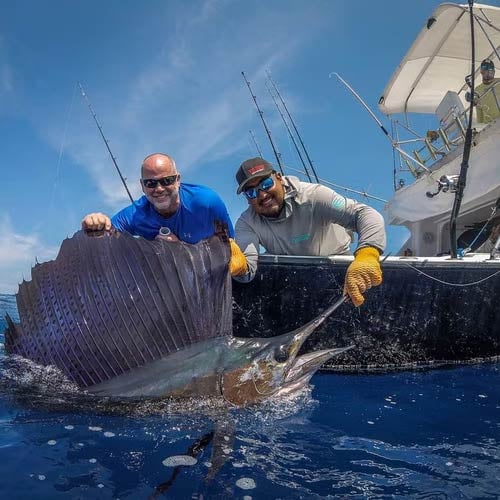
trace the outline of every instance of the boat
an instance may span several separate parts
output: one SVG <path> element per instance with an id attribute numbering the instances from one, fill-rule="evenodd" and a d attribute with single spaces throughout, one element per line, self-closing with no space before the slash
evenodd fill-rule
<path id="1" fill-rule="evenodd" d="M 378 103 L 381 112 L 390 116 L 407 115 L 404 125 L 394 119 L 397 137 L 404 131 L 410 133 L 411 138 L 395 141 L 412 148 L 408 156 L 400 155 L 401 163 L 411 178 L 409 185 L 403 176 L 395 180 L 396 191 L 387 205 L 388 224 L 406 226 L 412 234 L 403 247 L 418 256 L 433 256 L 450 251 L 450 219 L 463 157 L 469 109 L 466 97 L 470 90 L 467 81 L 471 73 L 471 33 L 468 5 L 442 4 L 431 15 L 388 83 Z M 500 197 L 500 170 L 498 164 L 500 153 L 500 120 L 496 119 L 489 123 L 479 123 L 474 111 L 472 123 L 472 145 L 461 209 L 456 221 L 458 235 L 488 220 Z M 475 55 L 474 76 L 476 81 L 480 80 L 480 65 L 482 59 L 490 59 L 499 67 L 498 47 L 500 47 L 500 8 L 477 4 L 473 11 L 474 21 Z M 436 128 L 419 134 L 409 127 L 409 115 L 436 115 Z M 497 92 L 500 96 L 500 84 L 494 84 Z"/>
<path id="2" fill-rule="evenodd" d="M 472 66 L 471 37 L 471 15 L 468 5 L 446 3 L 438 6 L 428 19 L 387 84 L 378 103 L 379 110 L 392 119 L 395 132 L 391 140 L 399 156 L 399 178 L 394 178 L 395 192 L 385 207 L 387 223 L 407 227 L 411 234 L 396 255 L 383 258 L 384 283 L 366 293 L 366 303 L 359 310 L 347 305 L 309 339 L 307 347 L 314 348 L 353 344 L 358 347 L 330 360 L 328 367 L 339 370 L 379 369 L 497 359 L 500 354 L 500 264 L 499 239 L 489 252 L 475 252 L 487 238 L 493 220 L 500 215 L 500 118 L 486 124 L 479 123 L 474 112 L 470 134 L 472 139 L 466 177 L 461 173 L 467 136 L 469 104 L 467 100 Z M 313 317 L 337 294 L 341 293 L 345 271 L 353 257 L 309 257 L 261 255 L 257 277 L 249 284 L 233 284 L 235 335 L 277 335 Z M 477 3 L 472 9 L 475 43 L 474 78 L 479 81 L 481 59 L 490 58 L 500 70 L 498 52 L 500 45 L 500 8 Z M 435 129 L 416 132 L 410 122 L 419 123 L 419 115 L 435 115 Z M 458 214 L 452 217 L 461 181 L 465 185 Z"/>

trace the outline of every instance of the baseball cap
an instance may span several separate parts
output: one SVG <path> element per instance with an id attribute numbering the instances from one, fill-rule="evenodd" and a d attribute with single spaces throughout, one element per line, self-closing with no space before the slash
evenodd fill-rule
<path id="1" fill-rule="evenodd" d="M 255 178 L 263 177 L 274 172 L 274 167 L 269 162 L 259 157 L 252 158 L 245 161 L 241 164 L 236 174 L 236 180 L 238 184 L 237 194 L 240 194 L 244 189 L 247 183 L 251 180 Z"/>
<path id="2" fill-rule="evenodd" d="M 492 60 L 490 59 L 484 59 L 481 63 L 481 69 L 484 70 L 490 70 L 494 69 L 494 64 Z"/>

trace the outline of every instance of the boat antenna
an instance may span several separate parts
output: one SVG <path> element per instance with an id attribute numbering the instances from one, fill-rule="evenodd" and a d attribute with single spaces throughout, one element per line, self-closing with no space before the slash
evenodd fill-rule
<path id="1" fill-rule="evenodd" d="M 81 83 L 78 82 L 79 88 L 80 86 L 81 93 L 87 104 L 91 114 L 97 126 L 101 136 L 105 144 L 111 158 L 126 191 L 128 196 L 133 204 L 134 202 L 133 198 L 127 186 L 126 181 L 121 172 L 119 168 L 115 158 L 110 148 L 108 141 L 105 136 L 103 132 L 102 128 L 92 107 L 89 99 Z"/>
<path id="2" fill-rule="evenodd" d="M 254 134 L 252 130 L 249 130 L 249 132 L 252 138 L 254 144 L 260 157 L 262 158 L 263 157 L 262 152 L 258 144 Z"/>
<path id="3" fill-rule="evenodd" d="M 243 70 L 241 73 L 249 90 L 252 97 L 261 119 L 269 140 L 272 148 L 280 170 L 281 174 L 285 175 L 284 174 L 283 167 L 281 160 L 281 155 L 278 151 L 274 143 L 272 138 L 271 133 L 265 121 L 262 110 L 260 108 L 257 102 L 256 96 L 253 93 L 251 88 L 250 83 L 247 79 Z"/>
<path id="4" fill-rule="evenodd" d="M 332 72 L 329 76 L 335 75 L 346 87 L 362 105 L 378 125 L 390 142 L 392 147 L 396 150 L 403 156 L 415 163 L 429 174 L 430 170 L 424 165 L 402 149 L 401 149 L 393 139 L 380 121 L 369 107 L 351 86 L 336 72 Z"/>
<path id="5" fill-rule="evenodd" d="M 305 172 L 309 182 L 313 182 L 311 177 L 308 169 L 305 163 L 299 148 L 290 128 L 286 120 L 270 87 L 266 85 L 268 91 L 280 115 L 294 146 L 297 153 L 303 166 Z"/>
<path id="6" fill-rule="evenodd" d="M 311 159 L 309 155 L 295 123 L 289 111 L 283 98 L 282 97 L 276 84 L 271 77 L 270 73 L 267 69 L 266 72 L 267 76 L 281 102 L 286 113 L 289 119 L 300 142 L 309 164 L 317 183 L 320 183 L 319 178 L 314 167 Z"/>
<path id="7" fill-rule="evenodd" d="M 451 258 L 456 259 L 458 255 L 456 232 L 456 224 L 466 184 L 467 173 L 469 165 L 469 159 L 472 146 L 472 124 L 474 99 L 471 99 L 469 110 L 469 115 L 468 124 L 465 135 L 462 160 L 457 184 L 457 188 L 451 213 L 450 222 L 450 248 Z M 471 41 L 471 60 L 470 91 L 472 96 L 474 96 L 475 82 L 475 44 L 474 29 L 473 0 L 468 0 L 470 19 Z"/>

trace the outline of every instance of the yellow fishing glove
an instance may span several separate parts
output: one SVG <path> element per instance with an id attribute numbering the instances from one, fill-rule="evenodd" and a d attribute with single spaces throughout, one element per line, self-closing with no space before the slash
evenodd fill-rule
<path id="1" fill-rule="evenodd" d="M 240 276 L 246 274 L 248 270 L 246 257 L 245 256 L 233 238 L 229 239 L 231 251 L 231 258 L 229 264 L 229 268 L 231 276 Z"/>
<path id="2" fill-rule="evenodd" d="M 379 286 L 382 282 L 382 273 L 379 260 L 379 251 L 372 247 L 363 247 L 355 252 L 355 258 L 348 268 L 346 272 L 344 287 L 344 294 L 349 296 L 354 306 L 358 307 L 362 305 L 364 301 L 363 293 L 373 286 Z"/>

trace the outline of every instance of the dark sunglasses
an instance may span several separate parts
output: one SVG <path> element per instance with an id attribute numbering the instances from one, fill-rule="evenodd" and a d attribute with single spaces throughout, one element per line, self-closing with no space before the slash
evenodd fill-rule
<path id="1" fill-rule="evenodd" d="M 162 187 L 167 187 L 173 184 L 178 180 L 179 176 L 178 174 L 175 175 L 169 176 L 161 178 L 155 179 L 141 179 L 143 186 L 149 189 L 153 189 L 157 187 L 159 183 Z"/>
<path id="2" fill-rule="evenodd" d="M 258 195 L 259 190 L 265 191 L 269 191 L 274 185 L 274 179 L 270 176 L 262 180 L 257 186 L 247 189 L 243 191 L 245 195 L 248 199 L 256 199 Z"/>

